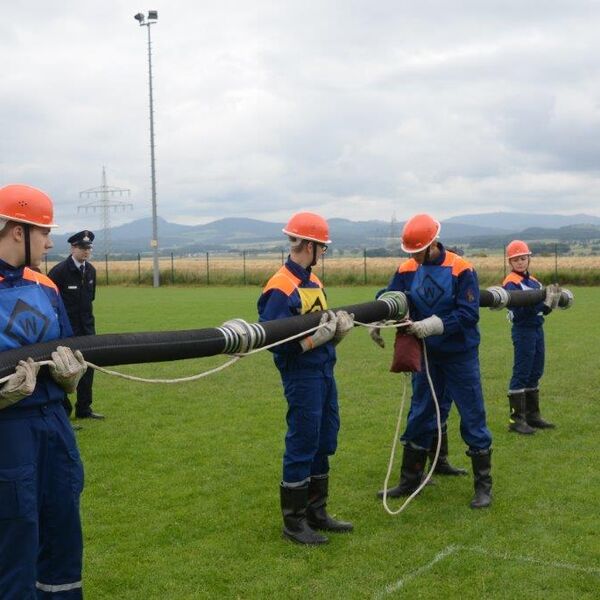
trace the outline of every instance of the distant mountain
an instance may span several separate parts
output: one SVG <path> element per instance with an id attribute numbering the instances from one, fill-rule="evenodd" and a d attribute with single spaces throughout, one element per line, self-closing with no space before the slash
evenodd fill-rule
<path id="1" fill-rule="evenodd" d="M 221 219 L 202 225 L 183 225 L 171 223 L 162 218 L 158 218 L 158 233 L 161 255 L 174 253 L 178 255 L 246 250 L 284 249 L 286 245 L 282 230 L 284 223 L 268 222 L 254 219 L 229 217 Z M 509 238 L 520 237 L 527 239 L 593 239 L 597 237 L 595 228 L 600 227 L 600 219 L 586 215 L 581 216 L 589 220 L 595 220 L 598 225 L 570 225 L 554 229 L 540 228 L 538 221 L 532 228 L 524 230 L 515 226 L 505 229 L 501 225 L 512 220 L 522 226 L 525 221 L 515 219 L 516 213 L 491 213 L 487 215 L 467 215 L 442 221 L 442 239 L 451 244 L 467 244 L 479 247 L 501 247 Z M 334 218 L 329 220 L 330 234 L 336 249 L 350 250 L 391 248 L 399 246 L 399 237 L 404 223 L 377 220 L 361 221 Z M 152 222 L 150 218 L 144 218 L 111 228 L 111 254 L 133 256 L 139 254 L 146 255 L 151 252 Z M 67 241 L 72 232 L 61 235 L 53 235 L 55 249 L 50 258 L 67 255 L 69 248 Z M 97 258 L 103 256 L 103 230 L 96 231 L 95 249 Z M 526 215 L 539 221 L 576 218 L 556 215 Z M 492 221 L 490 214 L 502 216 L 502 220 L 497 216 L 499 223 Z M 474 223 L 480 217 L 482 223 Z"/>
<path id="2" fill-rule="evenodd" d="M 454 216 L 442 222 L 445 223 L 457 223 L 487 227 L 515 232 L 524 230 L 531 227 L 554 228 L 583 224 L 600 225 L 600 218 L 586 214 L 564 215 L 503 212 L 488 213 Z"/>

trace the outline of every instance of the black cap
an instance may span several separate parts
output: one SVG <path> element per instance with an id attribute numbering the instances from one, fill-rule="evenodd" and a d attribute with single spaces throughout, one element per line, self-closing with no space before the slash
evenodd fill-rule
<path id="1" fill-rule="evenodd" d="M 94 233 L 88 230 L 84 230 L 75 234 L 70 237 L 67 241 L 71 245 L 86 249 L 92 248 L 92 243 L 95 237 Z"/>

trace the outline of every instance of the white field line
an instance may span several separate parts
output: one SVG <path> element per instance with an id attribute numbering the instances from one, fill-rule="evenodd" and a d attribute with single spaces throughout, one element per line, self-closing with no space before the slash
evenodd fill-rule
<path id="1" fill-rule="evenodd" d="M 410 573 L 393 583 L 389 584 L 379 593 L 375 595 L 375 599 L 380 598 L 393 593 L 399 590 L 408 582 L 426 572 L 430 569 L 437 563 L 454 553 L 459 549 L 457 546 L 451 545 L 445 548 L 434 557 L 430 562 Z"/>
<path id="2" fill-rule="evenodd" d="M 472 546 L 449 545 L 440 552 L 428 563 L 409 573 L 402 578 L 388 585 L 382 590 L 374 595 L 374 599 L 382 598 L 399 590 L 405 586 L 405 584 L 430 570 L 434 565 L 451 555 L 459 551 L 468 552 L 478 554 L 496 559 L 506 560 L 518 563 L 526 563 L 584 573 L 591 575 L 600 576 L 600 568 L 594 567 L 589 567 L 568 563 L 552 561 L 546 561 L 532 557 L 513 555 L 507 552 L 501 552 L 489 551 L 482 547 Z"/>
<path id="3" fill-rule="evenodd" d="M 542 566 L 568 570 L 600 576 L 600 568 L 593 567 L 589 567 L 567 563 L 551 561 L 546 561 L 532 557 L 513 555 L 503 552 L 496 552 L 487 550 L 481 547 L 459 546 L 458 549 L 479 554 L 493 558 L 507 560 L 515 562 L 536 564 Z"/>

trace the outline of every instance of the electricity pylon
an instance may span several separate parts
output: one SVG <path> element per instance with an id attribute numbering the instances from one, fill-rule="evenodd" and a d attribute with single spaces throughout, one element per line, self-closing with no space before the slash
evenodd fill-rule
<path id="1" fill-rule="evenodd" d="M 78 212 L 83 208 L 86 212 L 89 210 L 96 212 L 97 209 L 101 211 L 102 227 L 102 241 L 103 243 L 102 254 L 107 255 L 111 253 L 111 231 L 110 217 L 111 211 L 133 209 L 133 205 L 119 200 L 114 200 L 113 196 L 117 195 L 124 196 L 130 196 L 130 189 L 112 187 L 107 185 L 106 169 L 103 165 L 102 172 L 102 185 L 97 187 L 79 192 L 80 198 L 94 198 L 91 202 L 78 206 Z"/>

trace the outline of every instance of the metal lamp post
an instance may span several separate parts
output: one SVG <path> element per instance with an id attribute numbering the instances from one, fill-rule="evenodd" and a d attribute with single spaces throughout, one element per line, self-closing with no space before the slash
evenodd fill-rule
<path id="1" fill-rule="evenodd" d="M 152 70 L 151 35 L 150 26 L 156 23 L 158 18 L 158 12 L 154 10 L 148 12 L 147 16 L 141 13 L 137 13 L 134 17 L 139 23 L 139 25 L 147 27 L 148 43 L 149 94 L 150 132 L 151 164 L 152 207 L 152 235 L 151 246 L 153 250 L 153 287 L 160 287 L 160 281 L 159 263 L 158 252 L 158 234 L 157 211 L 156 188 L 155 154 L 154 131 L 153 87 Z"/>

